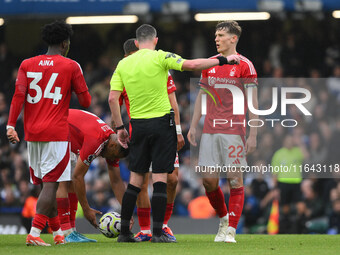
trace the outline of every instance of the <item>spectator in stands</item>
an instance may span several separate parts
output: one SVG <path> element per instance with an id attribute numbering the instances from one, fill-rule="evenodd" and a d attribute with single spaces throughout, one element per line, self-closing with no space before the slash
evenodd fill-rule
<path id="1" fill-rule="evenodd" d="M 322 201 L 319 195 L 316 191 L 316 180 L 306 179 L 301 183 L 302 197 L 303 195 L 302 203 L 298 205 L 297 210 L 297 220 L 295 226 L 294 224 L 295 229 L 294 233 L 308 233 L 308 228 L 307 230 L 306 222 L 322 216 L 324 212 L 324 206 Z"/>

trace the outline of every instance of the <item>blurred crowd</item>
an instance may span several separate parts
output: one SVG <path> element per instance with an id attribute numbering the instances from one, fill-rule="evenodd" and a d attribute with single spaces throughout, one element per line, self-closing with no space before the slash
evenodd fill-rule
<path id="1" fill-rule="evenodd" d="M 259 79 L 259 109 L 269 109 L 272 102 L 272 83 L 288 86 L 298 86 L 309 90 L 313 96 L 307 105 L 313 116 L 305 116 L 295 107 L 288 107 L 287 119 L 296 119 L 299 126 L 292 128 L 284 128 L 278 121 L 272 128 L 268 123 L 258 129 L 257 150 L 247 158 L 249 165 L 261 166 L 271 164 L 275 153 L 284 148 L 288 149 L 295 148 L 302 152 L 301 164 L 310 164 L 333 165 L 340 164 L 340 66 L 340 23 L 328 18 L 320 20 L 311 16 L 307 16 L 301 19 L 287 17 L 284 21 L 274 18 L 267 22 L 249 22 L 239 23 L 244 28 L 237 50 L 252 61 L 257 71 Z M 16 145 L 9 144 L 6 135 L 6 125 L 17 72 L 20 62 L 25 58 L 44 53 L 45 49 L 43 45 L 37 45 L 30 56 L 17 56 L 14 51 L 10 51 L 4 35 L 0 45 L 0 214 L 13 213 L 21 214 L 24 203 L 28 197 L 36 197 L 37 191 L 29 182 L 29 175 L 26 146 L 24 139 L 22 115 L 19 119 L 16 126 L 21 142 Z M 109 92 L 109 83 L 116 65 L 123 56 L 122 46 L 125 40 L 134 37 L 135 26 L 117 25 L 106 31 L 105 36 L 92 25 L 75 26 L 69 56 L 79 62 L 83 69 L 85 78 L 92 97 L 92 102 L 89 110 L 111 124 L 110 112 L 107 100 Z M 298 188 L 294 195 L 286 194 L 287 203 L 280 205 L 280 233 L 340 233 L 340 182 L 336 175 L 328 178 L 318 178 L 312 175 L 297 183 Z M 214 39 L 214 24 L 206 24 L 190 22 L 186 23 L 174 21 L 170 23 L 159 22 L 154 24 L 159 32 L 159 48 L 176 53 L 186 58 L 208 57 L 216 54 Z M 247 173 L 244 178 L 245 188 L 245 203 L 239 231 L 245 233 L 265 233 L 272 202 L 285 192 L 279 184 L 281 179 L 268 174 Z M 189 216 L 195 218 L 207 218 L 216 216 L 208 204 L 200 178 L 194 177 L 190 155 L 190 145 L 186 139 L 186 145 L 180 152 L 180 166 L 177 198 L 175 202 L 174 215 Z M 119 205 L 111 190 L 105 164 L 102 159 L 96 159 L 92 164 L 86 178 L 87 195 L 91 206 L 104 212 L 110 210 L 119 210 Z M 199 78 L 200 74 L 196 72 L 188 73 L 172 72 L 177 89 L 176 94 L 180 111 L 183 134 L 185 138 L 189 129 L 196 92 L 195 84 L 190 84 L 190 78 Z M 122 178 L 127 182 L 129 177 L 126 158 L 120 162 Z M 228 201 L 229 188 L 226 181 L 221 181 L 221 186 Z M 269 118 L 283 120 L 278 108 Z M 71 101 L 71 108 L 80 108 L 74 97 Z M 306 77 L 290 83 L 289 79 L 294 77 Z M 123 107 L 123 116 L 128 124 L 127 113 Z"/>

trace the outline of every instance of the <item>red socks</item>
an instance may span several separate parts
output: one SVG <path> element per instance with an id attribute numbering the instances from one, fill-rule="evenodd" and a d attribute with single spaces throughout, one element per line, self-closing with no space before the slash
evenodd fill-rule
<path id="1" fill-rule="evenodd" d="M 67 198 L 57 198 L 57 202 L 58 214 L 60 222 L 60 226 L 63 231 L 71 229 L 70 218 L 70 208 L 69 199 Z"/>
<path id="2" fill-rule="evenodd" d="M 45 215 L 40 214 L 36 214 L 33 219 L 32 226 L 32 227 L 39 228 L 37 229 L 43 230 L 46 225 L 46 223 L 48 219 L 49 218 Z"/>
<path id="3" fill-rule="evenodd" d="M 151 208 L 137 208 L 137 214 L 140 227 L 141 231 L 146 230 L 150 230 L 151 228 L 150 220 Z M 167 225 L 169 220 L 171 217 L 173 210 L 174 205 L 172 202 L 171 204 L 167 204 L 165 213 L 164 222 L 164 223 L 162 224 Z"/>
<path id="4" fill-rule="evenodd" d="M 51 218 L 48 219 L 48 223 L 53 232 L 55 232 L 59 230 L 60 228 L 60 221 L 58 216 Z"/>
<path id="5" fill-rule="evenodd" d="M 151 208 L 137 208 L 137 213 L 139 224 L 142 232 L 144 230 L 149 230 L 151 229 L 150 216 L 151 212 Z"/>
<path id="6" fill-rule="evenodd" d="M 242 188 L 232 189 L 230 190 L 229 207 L 229 226 L 234 228 L 236 229 L 240 218 L 242 213 L 244 202 L 244 187 L 240 187 Z"/>
<path id="7" fill-rule="evenodd" d="M 69 204 L 70 208 L 70 223 L 72 228 L 75 228 L 75 224 L 77 208 L 78 204 L 78 199 L 76 195 L 76 193 L 68 193 Z"/>
<path id="8" fill-rule="evenodd" d="M 167 225 L 169 220 L 171 216 L 173 211 L 174 203 L 170 203 L 169 205 L 169 202 L 166 206 L 166 208 L 164 220 L 163 224 L 166 225 Z"/>
<path id="9" fill-rule="evenodd" d="M 218 187 L 218 189 L 214 191 L 210 192 L 206 192 L 206 194 L 210 202 L 210 203 L 215 210 L 216 212 L 219 216 L 221 218 L 227 215 L 228 211 L 226 205 L 223 192 L 222 191 L 220 187 Z"/>

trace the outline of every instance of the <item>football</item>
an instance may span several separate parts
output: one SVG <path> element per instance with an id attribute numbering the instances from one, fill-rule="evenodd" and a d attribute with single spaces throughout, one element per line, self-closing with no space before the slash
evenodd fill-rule
<path id="1" fill-rule="evenodd" d="M 99 224 L 99 229 L 103 235 L 104 235 L 109 238 L 116 238 L 120 234 L 121 224 L 121 217 L 119 213 L 115 212 L 107 212 L 109 213 L 105 213 L 100 219 Z"/>

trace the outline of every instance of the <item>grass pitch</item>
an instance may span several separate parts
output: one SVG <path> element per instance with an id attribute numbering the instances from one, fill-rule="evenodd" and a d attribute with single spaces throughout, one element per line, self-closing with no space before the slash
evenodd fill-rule
<path id="1" fill-rule="evenodd" d="M 89 254 L 103 255 L 107 254 L 114 255 L 122 254 L 127 255 L 147 254 L 168 255 L 175 255 L 190 254 L 197 255 L 201 254 L 208 255 L 215 255 L 219 254 L 228 255 L 239 255 L 256 254 L 260 255 L 269 254 L 273 255 L 284 254 L 307 254 L 309 255 L 340 254 L 340 235 L 278 235 L 274 236 L 264 235 L 237 235 L 237 244 L 219 243 L 213 243 L 214 235 L 176 235 L 178 243 L 162 244 L 154 244 L 149 242 L 143 243 L 117 243 L 117 239 L 110 239 L 100 234 L 86 236 L 99 240 L 97 243 L 83 243 L 85 244 L 72 243 L 63 245 L 47 247 L 27 247 L 25 244 L 26 235 L 0 235 L 0 255 L 7 255 L 11 254 L 34 255 L 91 255 Z M 52 244 L 52 235 L 42 235 L 43 240 Z"/>

